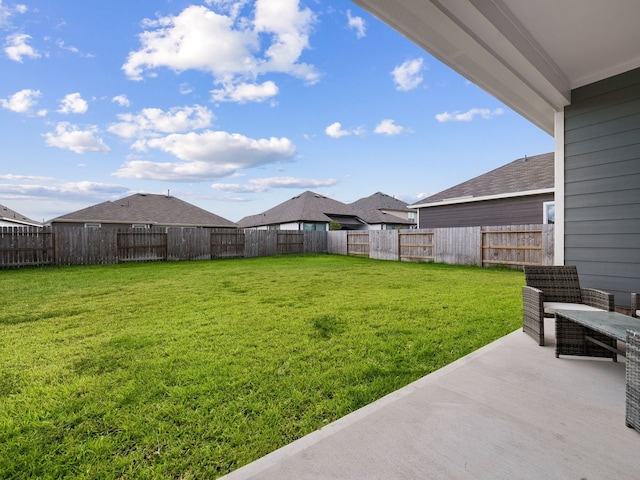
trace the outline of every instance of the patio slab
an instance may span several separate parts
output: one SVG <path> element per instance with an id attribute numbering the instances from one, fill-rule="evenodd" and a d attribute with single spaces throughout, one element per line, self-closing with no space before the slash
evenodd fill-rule
<path id="1" fill-rule="evenodd" d="M 640 433 L 625 426 L 625 362 L 621 356 L 618 361 L 573 357 L 555 358 L 554 326 L 551 318 L 545 325 L 547 346 L 543 347 L 519 330 L 345 417 L 223 477 L 227 480 L 253 480 L 412 479 L 633 479 L 640 478 Z"/>

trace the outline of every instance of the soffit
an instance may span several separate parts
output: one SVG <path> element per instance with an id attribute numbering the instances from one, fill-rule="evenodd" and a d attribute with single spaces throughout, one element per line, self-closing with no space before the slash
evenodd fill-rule
<path id="1" fill-rule="evenodd" d="M 549 133 L 553 135 L 554 113 L 570 103 L 570 90 L 640 66 L 640 30 L 635 25 L 640 17 L 640 0 L 535 0 L 377 0 L 353 0 L 449 66 Z"/>

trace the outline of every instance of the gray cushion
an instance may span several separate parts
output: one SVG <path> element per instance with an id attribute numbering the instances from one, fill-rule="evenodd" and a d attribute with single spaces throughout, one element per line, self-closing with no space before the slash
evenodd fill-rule
<path id="1" fill-rule="evenodd" d="M 603 310 L 583 304 L 572 303 L 552 302 L 543 302 L 544 310 L 545 314 L 553 315 L 558 310 L 569 310 L 592 311 L 601 311 Z"/>

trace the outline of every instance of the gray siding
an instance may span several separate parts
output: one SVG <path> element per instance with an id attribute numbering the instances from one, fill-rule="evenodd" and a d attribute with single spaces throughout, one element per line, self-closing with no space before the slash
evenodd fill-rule
<path id="1" fill-rule="evenodd" d="M 419 228 L 434 228 L 465 227 L 491 225 L 543 224 L 543 202 L 553 201 L 553 194 L 518 197 L 448 205 L 420 208 L 418 213 L 419 219 Z"/>
<path id="2" fill-rule="evenodd" d="M 577 266 L 582 285 L 614 292 L 616 305 L 629 306 L 631 291 L 640 291 L 640 68 L 572 91 L 572 103 L 565 111 L 565 264 Z"/>

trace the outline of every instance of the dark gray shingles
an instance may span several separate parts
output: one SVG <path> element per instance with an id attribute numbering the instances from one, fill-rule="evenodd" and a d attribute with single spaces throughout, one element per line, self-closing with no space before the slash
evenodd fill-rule
<path id="1" fill-rule="evenodd" d="M 534 156 L 521 158 L 474 178 L 419 201 L 414 205 L 444 201 L 451 199 L 467 197 L 480 197 L 537 190 L 554 188 L 554 152 Z"/>
<path id="2" fill-rule="evenodd" d="M 171 226 L 236 227 L 235 223 L 201 208 L 172 196 L 151 194 L 135 194 L 116 201 L 108 201 L 55 218 L 50 222 L 86 222 L 109 223 L 139 223 L 156 225 Z"/>

